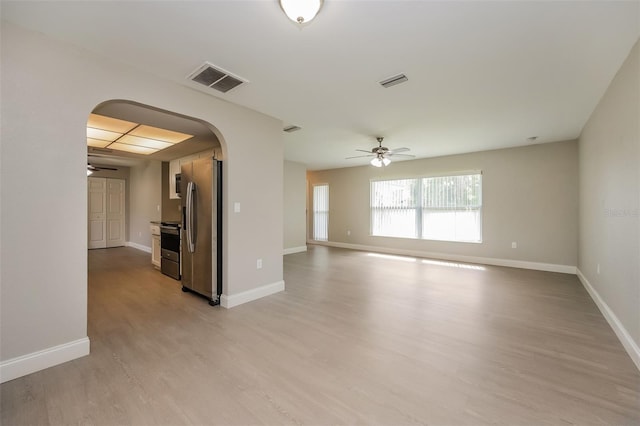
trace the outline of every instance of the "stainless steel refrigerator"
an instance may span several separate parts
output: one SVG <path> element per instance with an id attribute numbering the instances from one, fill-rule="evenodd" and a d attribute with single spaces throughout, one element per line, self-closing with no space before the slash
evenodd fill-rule
<path id="1" fill-rule="evenodd" d="M 181 197 L 183 201 L 183 221 L 181 241 L 182 269 L 182 291 L 190 291 L 206 297 L 211 305 L 219 304 L 222 287 L 222 162 L 211 158 L 202 158 L 181 165 L 180 183 L 181 187 Z"/>

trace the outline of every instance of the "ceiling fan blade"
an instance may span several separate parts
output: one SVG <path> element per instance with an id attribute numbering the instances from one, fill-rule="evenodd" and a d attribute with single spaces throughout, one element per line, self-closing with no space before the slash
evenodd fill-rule
<path id="1" fill-rule="evenodd" d="M 108 167 L 94 166 L 88 163 L 87 168 L 87 169 L 92 171 L 107 170 L 116 171 L 119 169 L 115 168 Z"/>
<path id="2" fill-rule="evenodd" d="M 368 153 L 373 155 L 373 154 L 371 150 L 367 150 L 357 149 L 355 151 Z"/>
<path id="3" fill-rule="evenodd" d="M 390 153 L 385 154 L 389 156 L 400 157 L 415 158 L 415 155 L 407 154 L 398 154 L 394 152 L 388 152 Z"/>
<path id="4" fill-rule="evenodd" d="M 409 148 L 403 147 L 401 148 L 399 148 L 391 150 L 389 151 L 395 154 L 396 153 L 405 152 L 410 150 Z"/>
<path id="5" fill-rule="evenodd" d="M 351 159 L 358 158 L 373 157 L 374 155 L 375 154 L 371 154 L 367 155 L 363 155 L 357 156 L 347 157 L 344 159 Z"/>

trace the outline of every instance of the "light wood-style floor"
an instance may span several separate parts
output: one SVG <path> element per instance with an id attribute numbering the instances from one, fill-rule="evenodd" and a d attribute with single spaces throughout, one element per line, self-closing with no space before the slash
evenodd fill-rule
<path id="1" fill-rule="evenodd" d="M 286 291 L 230 310 L 210 307 L 205 300 L 181 292 L 179 283 L 153 270 L 148 254 L 127 247 L 89 252 L 89 321 L 91 355 L 0 385 L 2 425 L 95 424 L 99 425 L 204 424 L 244 425 L 249 424 L 389 424 L 483 425 L 488 424 L 551 425 L 640 425 L 640 374 L 575 276 L 552 273 L 369 254 L 362 252 L 311 246 L 309 252 L 285 256 Z"/>

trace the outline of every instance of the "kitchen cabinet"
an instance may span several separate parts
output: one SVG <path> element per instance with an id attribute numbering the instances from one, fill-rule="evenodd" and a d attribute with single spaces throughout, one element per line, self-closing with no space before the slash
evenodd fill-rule
<path id="1" fill-rule="evenodd" d="M 176 192 L 175 181 L 175 176 L 181 172 L 181 166 L 194 160 L 199 158 L 214 157 L 215 151 L 213 150 L 207 150 L 198 153 L 183 157 L 170 161 L 169 168 L 169 199 L 178 199 L 180 198 Z"/>
<path id="2" fill-rule="evenodd" d="M 160 268 L 161 264 L 161 249 L 160 236 L 158 235 L 152 235 L 152 264 L 158 268 Z"/>
<path id="3" fill-rule="evenodd" d="M 176 189 L 175 180 L 175 176 L 180 173 L 181 168 L 180 165 L 180 159 L 177 159 L 170 161 L 169 168 L 169 199 L 176 199 L 181 198 L 177 196 Z"/>
<path id="4" fill-rule="evenodd" d="M 150 227 L 152 236 L 152 263 L 155 267 L 160 268 L 161 266 L 161 251 L 160 230 L 159 225 L 153 222 Z"/>

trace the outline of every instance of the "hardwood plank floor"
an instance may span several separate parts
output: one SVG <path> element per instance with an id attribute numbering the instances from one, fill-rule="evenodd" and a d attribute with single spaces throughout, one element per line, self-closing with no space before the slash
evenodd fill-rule
<path id="1" fill-rule="evenodd" d="M 286 291 L 230 310 L 210 307 L 204 299 L 180 292 L 180 284 L 152 268 L 148 254 L 129 248 L 89 251 L 89 321 L 91 355 L 0 385 L 1 419 L 3 425 L 223 424 L 228 425 L 263 424 L 411 424 L 472 425 L 495 424 L 544 425 L 591 424 L 640 425 L 640 374 L 575 276 L 562 274 L 417 259 L 311 246 L 308 252 L 284 256 Z"/>

